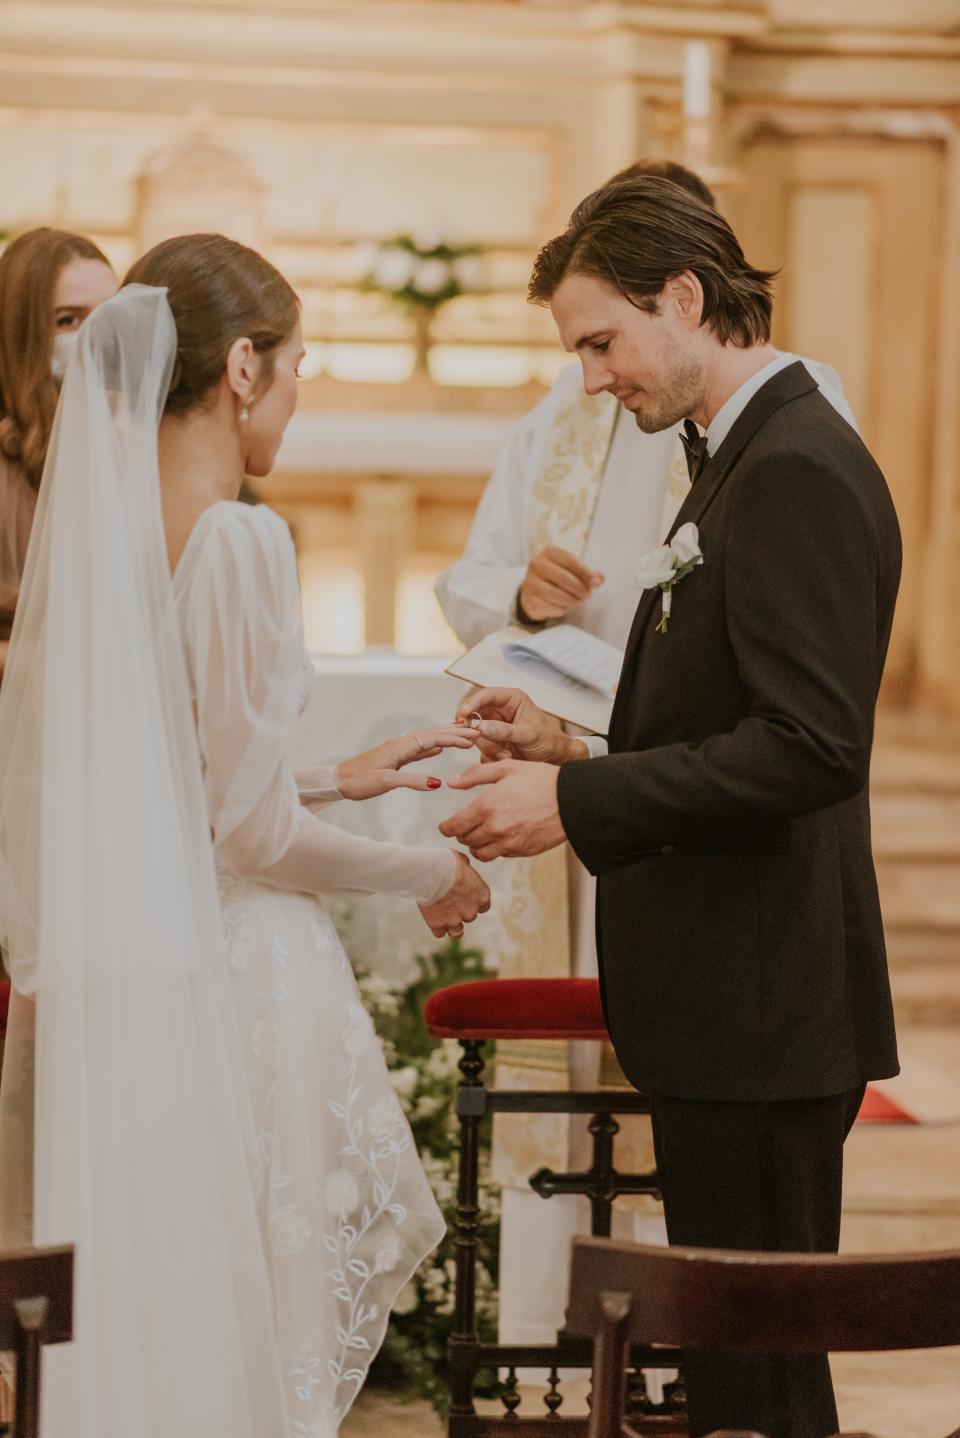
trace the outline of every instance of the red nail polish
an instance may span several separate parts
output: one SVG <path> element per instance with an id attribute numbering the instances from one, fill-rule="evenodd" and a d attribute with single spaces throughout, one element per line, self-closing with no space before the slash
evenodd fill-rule
<path id="1" fill-rule="evenodd" d="M 428 778 L 428 788 L 432 790 L 439 789 L 442 785 L 442 781 L 438 778 Z"/>

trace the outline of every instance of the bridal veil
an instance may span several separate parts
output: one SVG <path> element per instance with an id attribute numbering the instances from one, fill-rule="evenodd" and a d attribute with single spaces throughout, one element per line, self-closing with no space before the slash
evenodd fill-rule
<path id="1" fill-rule="evenodd" d="M 163 290 L 131 285 L 91 314 L 67 373 L 41 488 L 0 705 L 0 933 L 15 991 L 0 1108 L 0 1242 L 74 1243 L 78 1264 L 74 1344 L 46 1350 L 43 1428 L 45 1438 L 274 1438 L 287 1430 L 268 1282 L 256 1220 L 253 1136 L 222 953 L 221 921 L 196 733 L 175 609 L 160 504 L 156 433 L 176 359 L 176 328 Z"/>

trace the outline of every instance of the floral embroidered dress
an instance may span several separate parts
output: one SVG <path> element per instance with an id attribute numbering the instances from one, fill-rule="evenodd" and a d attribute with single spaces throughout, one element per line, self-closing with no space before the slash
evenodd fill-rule
<path id="1" fill-rule="evenodd" d="M 205 512 L 194 527 L 173 579 L 193 695 L 220 889 L 228 960 L 256 1127 L 259 1212 L 273 1289 L 278 1340 L 288 1393 L 290 1438 L 333 1438 L 381 1343 L 395 1296 L 445 1232 L 339 938 L 318 896 L 322 892 L 405 894 L 424 903 L 442 896 L 454 879 L 451 851 L 381 844 L 337 831 L 301 803 L 287 760 L 295 724 L 312 686 L 313 668 L 303 648 L 295 558 L 288 528 L 270 509 L 221 501 Z"/>

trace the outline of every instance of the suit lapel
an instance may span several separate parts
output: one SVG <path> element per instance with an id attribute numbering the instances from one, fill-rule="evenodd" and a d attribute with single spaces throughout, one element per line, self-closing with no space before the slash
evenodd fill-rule
<path id="1" fill-rule="evenodd" d="M 682 525 L 692 523 L 699 525 L 741 456 L 768 418 L 787 403 L 816 389 L 816 382 L 802 363 L 796 362 L 775 374 L 750 400 L 713 456 L 709 458 L 699 477 L 684 500 L 667 537 L 668 544 Z M 661 599 L 661 591 L 655 587 L 642 592 L 634 618 L 626 648 L 623 668 L 610 723 L 610 734 L 614 732 L 625 688 L 623 680 L 649 630 L 651 611 Z"/>

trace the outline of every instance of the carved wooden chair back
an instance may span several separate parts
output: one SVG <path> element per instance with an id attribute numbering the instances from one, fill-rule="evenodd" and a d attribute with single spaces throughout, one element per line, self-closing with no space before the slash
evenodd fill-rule
<path id="1" fill-rule="evenodd" d="M 932 1252 L 876 1256 L 782 1254 L 642 1246 L 586 1237 L 573 1242 L 567 1332 L 595 1337 L 591 1438 L 613 1438 L 623 1430 L 625 1360 L 629 1344 L 663 1345 L 669 1348 L 747 1354 L 792 1354 L 919 1349 L 960 1345 L 960 1251 Z"/>
<path id="2" fill-rule="evenodd" d="M 14 1384 L 14 1438 L 39 1438 L 41 1349 L 45 1344 L 69 1342 L 73 1335 L 73 1277 L 74 1255 L 72 1246 L 0 1253 L 0 1352 L 13 1352 L 15 1357 Z"/>

